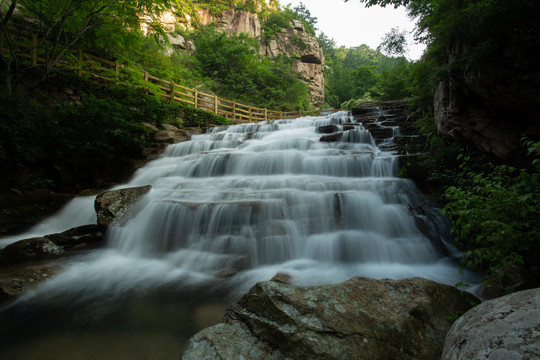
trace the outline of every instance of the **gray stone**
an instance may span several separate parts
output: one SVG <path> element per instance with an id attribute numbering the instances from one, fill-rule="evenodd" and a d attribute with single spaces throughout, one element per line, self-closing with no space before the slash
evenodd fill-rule
<path id="1" fill-rule="evenodd" d="M 451 325 L 447 318 L 470 309 L 469 300 L 473 299 L 473 295 L 463 293 L 452 287 L 421 278 L 413 278 L 396 281 L 387 279 L 379 280 L 357 277 L 341 284 L 312 287 L 302 287 L 271 281 L 258 283 L 240 300 L 229 309 L 222 323 L 203 330 L 191 338 L 186 347 L 183 359 L 387 359 L 439 359 L 442 352 L 445 335 Z"/>
<path id="2" fill-rule="evenodd" d="M 498 359 L 505 360 L 520 359 L 540 359 L 540 288 L 522 291 L 485 302 L 467 312 L 454 323 L 446 338 L 442 360 L 458 360 L 465 359 L 469 360 Z"/>
<path id="3" fill-rule="evenodd" d="M 107 191 L 97 196 L 94 205 L 97 215 L 98 221 L 98 225 L 102 225 L 107 226 L 111 224 L 116 220 L 127 217 L 134 208 L 135 203 L 145 194 L 149 192 L 151 188 L 151 185 Z"/>
<path id="4" fill-rule="evenodd" d="M 64 253 L 63 249 L 50 240 L 43 237 L 32 238 L 18 241 L 5 247 L 3 253 L 7 258 L 18 261 L 35 260 L 58 257 Z"/>

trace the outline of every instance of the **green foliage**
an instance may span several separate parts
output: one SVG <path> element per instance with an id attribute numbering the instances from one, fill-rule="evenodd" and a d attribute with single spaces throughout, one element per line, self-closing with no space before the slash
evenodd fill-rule
<path id="1" fill-rule="evenodd" d="M 333 106 L 347 108 L 359 102 L 379 100 L 393 100 L 409 98 L 413 90 L 411 76 L 411 63 L 402 57 L 396 58 L 385 56 L 378 50 L 374 50 L 365 45 L 352 48 L 334 48 L 335 43 L 324 35 L 319 41 L 324 47 L 328 68 L 325 72 L 325 87 L 327 99 Z"/>
<path id="2" fill-rule="evenodd" d="M 48 142 L 49 127 L 51 122 L 51 113 L 42 105 L 33 101 L 29 101 L 18 93 L 10 96 L 3 93 L 0 97 L 0 112 L 2 115 L 2 121 L 0 121 L 0 163 L 3 168 L 16 168 L 20 166 L 26 166 L 38 163 L 46 159 L 45 147 L 42 142 Z"/>
<path id="3" fill-rule="evenodd" d="M 292 9 L 291 9 L 289 5 L 278 11 L 269 13 L 266 17 L 262 25 L 262 30 L 264 38 L 268 40 L 272 39 L 277 33 L 281 32 L 285 29 L 292 29 L 291 20 L 300 20 L 304 25 L 305 31 L 315 37 L 317 18 L 312 17 L 311 14 L 304 4 L 300 3 L 300 5 Z"/>
<path id="4" fill-rule="evenodd" d="M 537 278 L 540 274 L 540 190 L 538 186 L 540 179 L 540 142 L 527 142 L 532 159 L 530 169 L 518 169 L 508 166 L 490 164 L 488 171 L 474 170 L 470 166 L 468 157 L 462 158 L 463 162 L 456 177 L 463 179 L 460 183 L 447 189 L 445 195 L 449 202 L 443 210 L 452 221 L 452 232 L 459 247 L 465 250 L 463 261 L 464 265 L 475 268 L 485 270 L 489 273 L 495 272 L 501 265 L 524 264 Z"/>
<path id="5" fill-rule="evenodd" d="M 181 103 L 175 108 L 175 113 L 181 120 L 181 122 L 176 124 L 187 127 L 207 127 L 211 125 L 229 125 L 231 121 L 221 116 L 200 109 L 196 109 L 186 104 Z"/>
<path id="6" fill-rule="evenodd" d="M 411 96 L 410 79 L 410 63 L 404 58 L 398 58 L 389 69 L 385 68 L 382 69 L 380 75 L 377 80 L 378 80 L 372 87 L 371 91 L 374 98 L 378 100 L 389 100 L 406 99 Z"/>
<path id="7" fill-rule="evenodd" d="M 262 27 L 263 36 L 268 40 L 273 38 L 278 33 L 284 30 L 284 29 L 288 29 L 292 28 L 290 21 L 292 19 L 289 12 L 283 12 L 274 12 L 268 15 L 265 21 L 263 22 Z"/>
<path id="8" fill-rule="evenodd" d="M 316 27 L 315 26 L 317 22 L 317 18 L 312 17 L 310 12 L 302 2 L 299 5 L 291 10 L 287 7 L 285 11 L 292 11 L 292 18 L 297 20 L 301 20 L 303 22 L 305 31 L 313 36 L 315 36 Z"/>
<path id="9" fill-rule="evenodd" d="M 37 93 L 9 96 L 3 95 L 0 99 L 0 111 L 3 115 L 0 125 L 0 169 L 7 172 L 21 168 L 29 168 L 41 174 L 41 179 L 33 181 L 33 185 L 60 185 L 64 180 L 64 173 L 77 174 L 81 178 L 93 173 L 110 171 L 119 159 L 138 157 L 140 152 L 139 146 L 144 143 L 149 129 L 142 123 L 149 123 L 159 127 L 165 122 L 176 123 L 180 117 L 184 126 L 207 126 L 211 124 L 227 124 L 229 121 L 221 117 L 151 95 L 146 94 L 138 89 L 119 86 L 104 86 L 76 77 L 58 75 L 57 81 L 83 95 L 83 103 L 78 105 L 69 102 L 61 103 L 53 109 L 45 105 L 49 100 L 43 95 Z"/>
<path id="10" fill-rule="evenodd" d="M 298 76 L 292 67 L 292 60 L 283 56 L 272 59 L 265 58 L 258 54 L 258 41 L 244 34 L 229 36 L 208 27 L 193 34 L 197 50 L 193 55 L 192 67 L 201 75 L 202 81 L 207 89 L 224 97 L 244 103 L 274 109 L 282 108 L 287 110 L 306 109 L 309 105 L 307 86 L 299 80 Z"/>
<path id="11" fill-rule="evenodd" d="M 406 33 L 405 31 L 401 31 L 397 28 L 392 28 L 390 32 L 386 34 L 380 46 L 381 51 L 390 56 L 404 56 L 407 50 Z"/>

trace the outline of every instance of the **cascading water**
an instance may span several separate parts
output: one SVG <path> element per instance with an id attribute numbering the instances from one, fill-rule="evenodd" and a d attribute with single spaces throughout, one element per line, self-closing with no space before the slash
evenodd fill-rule
<path id="1" fill-rule="evenodd" d="M 369 132 L 359 124 L 348 124 L 352 118 L 344 111 L 329 116 L 212 128 L 206 134 L 193 136 L 190 141 L 169 146 L 164 155 L 138 171 L 127 186 L 152 185 L 152 189 L 137 205 L 136 214 L 109 229 L 106 247 L 71 261 L 63 272 L 23 298 L 8 306 L 4 311 L 41 316 L 45 313 L 64 312 L 63 321 L 74 322 L 80 315 L 76 309 L 69 312 L 65 308 L 84 307 L 89 311 L 87 317 L 109 323 L 111 314 L 122 305 L 112 305 L 114 298 L 121 304 L 141 293 L 167 293 L 185 297 L 194 293 L 193 302 L 211 293 L 228 294 L 229 299 L 237 297 L 258 281 L 267 280 L 279 272 L 288 273 L 295 284 L 314 285 L 341 282 L 353 276 L 401 278 L 418 276 L 453 285 L 460 281 L 471 283 L 478 282 L 473 274 L 462 274 L 448 255 L 452 250 L 447 245 L 447 226 L 435 210 L 425 206 L 423 198 L 411 181 L 396 177 L 398 157 L 377 147 Z M 320 141 L 322 135 L 317 130 L 330 124 L 338 131 L 334 142 Z M 411 210 L 420 207 L 424 210 L 420 216 Z M 418 221 L 426 225 L 422 232 L 417 228 Z"/>

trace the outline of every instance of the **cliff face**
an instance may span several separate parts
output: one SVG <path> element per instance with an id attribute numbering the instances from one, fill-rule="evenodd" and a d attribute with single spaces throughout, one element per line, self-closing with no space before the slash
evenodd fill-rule
<path id="1" fill-rule="evenodd" d="M 323 72 L 325 61 L 324 55 L 322 50 L 318 43 L 317 39 L 305 31 L 302 21 L 291 21 L 292 28 L 286 29 L 279 33 L 272 39 L 262 41 L 264 54 L 269 57 L 275 57 L 281 54 L 285 54 L 298 60 L 295 64 L 295 70 L 303 76 L 310 90 L 312 104 L 316 105 L 320 105 L 324 103 L 324 77 Z"/>
<path id="2" fill-rule="evenodd" d="M 207 25 L 215 21 L 218 29 L 230 35 L 246 33 L 261 41 L 261 54 L 272 58 L 283 54 L 296 59 L 294 67 L 309 87 L 312 105 L 318 106 L 324 103 L 324 80 L 323 71 L 325 63 L 323 52 L 318 43 L 317 39 L 305 31 L 302 21 L 291 21 L 291 28 L 284 29 L 270 39 L 264 39 L 261 23 L 257 15 L 241 10 L 232 10 L 223 11 L 220 17 L 215 18 L 205 11 L 199 11 L 198 16 L 199 22 L 203 25 Z M 190 45 L 185 43 L 181 37 L 177 36 L 170 42 L 181 49 L 190 50 Z M 184 21 L 181 25 L 186 28 L 190 28 L 192 23 Z M 167 29 L 171 28 L 170 21 L 165 24 Z M 171 27 L 174 31 L 174 23 Z"/>
<path id="3" fill-rule="evenodd" d="M 540 140 L 540 126 L 538 119 L 540 100 L 538 89 L 540 82 L 540 65 L 529 58 L 514 54 L 510 58 L 502 59 L 495 64 L 487 64 L 480 70 L 467 69 L 453 72 L 449 79 L 440 83 L 435 94 L 435 112 L 438 128 L 441 133 L 449 135 L 458 141 L 471 144 L 481 151 L 491 154 L 507 163 L 519 166 L 525 165 L 524 155 L 521 146 L 521 138 L 525 136 L 531 140 Z M 460 49 L 452 49 L 455 54 Z"/>
<path id="4" fill-rule="evenodd" d="M 251 13 L 241 10 L 227 10 L 216 20 L 218 28 L 230 35 L 234 34 L 247 33 L 261 41 L 261 54 L 270 57 L 276 57 L 282 54 L 286 55 L 297 60 L 294 66 L 295 70 L 303 77 L 310 90 L 311 102 L 315 107 L 324 103 L 324 79 L 323 72 L 325 60 L 323 52 L 318 43 L 317 39 L 305 31 L 302 21 L 291 20 L 291 28 L 284 29 L 269 40 L 262 38 L 262 28 L 261 23 L 256 14 Z"/>

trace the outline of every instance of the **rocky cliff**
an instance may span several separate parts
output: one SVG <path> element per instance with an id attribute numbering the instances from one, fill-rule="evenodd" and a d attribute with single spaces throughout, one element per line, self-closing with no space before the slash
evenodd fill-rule
<path id="1" fill-rule="evenodd" d="M 247 33 L 256 38 L 261 39 L 261 54 L 271 58 L 276 57 L 282 54 L 286 55 L 297 60 L 294 65 L 295 69 L 304 79 L 310 90 L 311 100 L 312 104 L 316 106 L 321 105 L 324 101 L 324 79 L 323 72 L 325 60 L 323 52 L 318 43 L 317 39 L 305 31 L 302 21 L 292 20 L 289 28 L 284 29 L 271 38 L 267 39 L 263 37 L 261 22 L 256 14 L 251 13 L 241 10 L 227 10 L 216 20 L 218 28 L 230 35 L 234 34 Z"/>
<path id="2" fill-rule="evenodd" d="M 285 54 L 296 59 L 295 68 L 304 78 L 309 87 L 311 96 L 311 100 L 314 105 L 321 105 L 324 101 L 324 76 L 323 71 L 325 63 L 324 54 L 316 38 L 315 38 L 305 31 L 302 21 L 291 20 L 291 28 L 282 30 L 271 39 L 262 41 L 264 54 L 269 57 L 275 57 L 281 54 Z"/>
<path id="3" fill-rule="evenodd" d="M 540 125 L 538 119 L 540 100 L 538 89 L 540 82 L 540 67 L 531 55 L 511 54 L 479 69 L 468 68 L 462 69 L 456 67 L 450 74 L 448 79 L 439 83 L 435 95 L 435 115 L 439 131 L 452 137 L 459 142 L 471 144 L 481 151 L 493 155 L 504 162 L 519 166 L 525 165 L 523 149 L 521 147 L 521 138 L 526 137 L 531 140 L 540 140 Z M 456 46 L 450 50 L 451 59 L 456 58 L 464 51 L 462 46 Z"/>
<path id="4" fill-rule="evenodd" d="M 213 16 L 207 11 L 201 9 L 198 13 L 198 22 L 202 25 L 208 25 L 215 22 L 218 28 L 229 35 L 246 33 L 255 38 L 260 39 L 261 45 L 261 55 L 272 58 L 283 54 L 297 60 L 293 66 L 309 87 L 312 105 L 318 106 L 324 103 L 324 80 L 323 71 L 325 63 L 324 54 L 315 37 L 305 31 L 302 21 L 292 20 L 289 28 L 284 29 L 270 38 L 264 38 L 261 21 L 256 14 L 241 10 L 225 10 L 218 18 Z M 167 31 L 172 32 L 176 23 L 185 28 L 192 28 L 192 19 L 188 17 L 181 20 L 173 20 L 174 17 L 164 14 L 161 21 Z M 193 45 L 186 41 L 180 36 L 176 35 L 169 38 L 173 47 L 189 51 L 193 51 Z"/>

